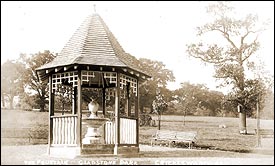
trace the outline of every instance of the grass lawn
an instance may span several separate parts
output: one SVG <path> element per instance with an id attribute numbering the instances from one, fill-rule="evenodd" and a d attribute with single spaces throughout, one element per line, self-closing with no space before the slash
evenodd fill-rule
<path id="1" fill-rule="evenodd" d="M 29 111 L 7 110 L 1 110 L 1 145 L 19 145 L 47 143 L 46 139 L 48 135 L 48 112 L 37 112 Z M 28 135 L 29 131 L 33 133 L 38 133 L 39 138 L 45 138 L 43 139 L 34 139 L 30 140 Z"/>
<path id="2" fill-rule="evenodd" d="M 38 125 L 48 125 L 48 112 L 40 112 L 28 111 L 10 110 L 1 110 L 1 128 L 27 128 L 34 127 Z"/>
<path id="3" fill-rule="evenodd" d="M 189 116 L 185 117 L 185 123 L 183 123 L 183 116 L 173 116 L 163 115 L 161 123 L 161 130 L 186 131 L 196 131 L 198 135 L 197 141 L 194 147 L 195 149 L 208 150 L 218 150 L 234 152 L 249 152 L 255 148 L 256 144 L 256 137 L 254 129 L 256 128 L 256 120 L 248 118 L 247 121 L 247 127 L 248 135 L 240 135 L 238 130 L 239 120 L 238 118 L 216 117 L 209 117 Z M 1 110 L 1 140 L 1 144 L 8 145 L 14 145 L 11 139 L 6 140 L 2 139 L 3 135 L 5 135 L 4 130 L 18 128 L 26 129 L 30 129 L 33 131 L 41 131 L 42 137 L 47 137 L 48 123 L 48 112 L 30 112 L 26 111 L 6 110 Z M 157 127 L 140 127 L 140 144 L 150 145 L 150 139 L 155 132 L 157 131 Z M 274 120 L 261 120 L 261 126 L 265 128 L 270 128 L 274 129 Z M 225 125 L 227 128 L 219 128 L 219 125 Z M 44 144 L 48 141 L 45 139 Z M 34 141 L 31 143 L 39 143 Z M 18 140 L 16 144 L 18 145 Z"/>
<path id="4" fill-rule="evenodd" d="M 182 116 L 163 116 L 161 123 L 161 130 L 184 131 L 196 131 L 198 134 L 198 138 L 195 147 L 197 149 L 202 149 L 219 150 L 237 152 L 250 152 L 256 145 L 256 137 L 255 132 L 256 124 L 256 120 L 248 118 L 247 121 L 247 127 L 248 135 L 239 135 L 239 118 L 217 117 L 198 117 L 200 116 L 185 117 L 185 124 Z M 150 144 L 150 139 L 153 134 L 157 131 L 157 127 L 140 127 L 140 142 L 143 144 Z M 266 128 L 274 128 L 274 121 L 266 120 L 261 120 L 261 126 L 264 126 Z M 219 128 L 219 125 L 225 125 L 227 128 Z"/>

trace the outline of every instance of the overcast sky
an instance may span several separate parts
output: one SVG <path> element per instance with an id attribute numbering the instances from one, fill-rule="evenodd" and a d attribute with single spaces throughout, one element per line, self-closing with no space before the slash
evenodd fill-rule
<path id="1" fill-rule="evenodd" d="M 175 89 L 180 87 L 180 83 L 187 81 L 194 83 L 206 84 L 210 89 L 214 89 L 218 84 L 212 76 L 213 72 L 212 67 L 202 65 L 198 59 L 187 58 L 186 45 L 196 40 L 196 33 L 195 28 L 207 22 L 210 18 L 206 14 L 205 6 L 207 6 L 208 2 L 193 1 L 192 2 L 180 1 L 179 2 L 147 1 L 140 2 L 136 1 L 128 2 L 98 2 L 94 1 L 72 2 L 49 2 L 45 1 L 29 2 L 5 2 L 1 1 L 1 65 L 8 59 L 14 59 L 18 58 L 20 53 L 30 54 L 45 50 L 49 50 L 56 53 L 60 52 L 66 43 L 87 16 L 94 13 L 94 9 L 93 5 L 96 4 L 96 12 L 100 15 L 126 52 L 131 54 L 138 58 L 146 58 L 161 61 L 165 64 L 167 68 L 173 71 L 177 81 L 168 85 L 169 89 Z M 262 49 L 256 54 L 261 56 L 261 60 L 265 62 L 265 69 L 269 72 L 274 75 L 274 1 L 267 2 L 233 2 L 236 6 L 239 17 L 244 17 L 246 13 L 258 14 L 260 20 L 270 19 L 271 22 L 267 30 L 263 32 L 259 38 Z"/>

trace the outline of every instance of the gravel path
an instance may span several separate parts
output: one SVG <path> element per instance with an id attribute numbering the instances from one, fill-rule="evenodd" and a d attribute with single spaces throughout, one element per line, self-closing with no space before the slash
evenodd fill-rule
<path id="1" fill-rule="evenodd" d="M 270 164 L 274 164 L 274 155 L 248 154 L 242 154 L 238 157 L 235 152 L 233 156 L 227 155 L 234 152 L 209 151 L 205 150 L 194 150 L 177 148 L 161 147 L 157 146 L 153 147 L 146 145 L 140 145 L 140 149 L 141 153 L 140 157 L 127 157 L 107 156 L 109 157 L 90 156 L 71 158 L 59 158 L 51 157 L 47 155 L 47 145 L 30 145 L 26 146 L 1 146 L 1 165 L 15 165 L 34 165 L 32 164 L 40 165 L 54 165 L 58 164 L 67 165 L 109 165 L 134 164 L 143 165 L 141 164 L 154 165 L 158 164 L 165 165 L 189 165 L 194 164 L 201 165 L 201 164 L 205 165 L 211 164 L 218 165 L 222 164 L 239 165 L 244 165 L 249 164 L 253 165 L 257 164 L 261 165 Z M 213 157 L 218 155 L 216 154 L 222 154 L 227 157 Z M 164 153 L 171 154 L 171 155 L 166 157 L 162 155 L 160 155 Z M 201 153 L 199 157 L 194 157 L 194 154 L 198 155 L 198 151 Z M 181 154 L 181 156 L 174 157 L 173 155 L 178 155 L 176 154 Z M 188 156 L 189 152 L 193 156 Z M 205 154 L 203 157 L 201 154 Z M 211 156 L 212 153 L 215 156 Z M 150 157 L 147 156 L 150 154 Z"/>

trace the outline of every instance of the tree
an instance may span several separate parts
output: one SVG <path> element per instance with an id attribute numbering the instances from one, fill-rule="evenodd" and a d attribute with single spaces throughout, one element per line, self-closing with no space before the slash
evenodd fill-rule
<path id="1" fill-rule="evenodd" d="M 266 98 L 264 106 L 264 108 L 262 107 L 263 109 L 260 116 L 263 119 L 269 119 L 274 120 L 274 94 L 270 88 L 267 92 Z"/>
<path id="2" fill-rule="evenodd" d="M 179 110 L 182 111 L 183 116 L 190 115 L 212 116 L 215 116 L 219 114 L 221 109 L 222 109 L 222 100 L 224 96 L 223 93 L 211 90 L 208 89 L 205 85 L 201 84 L 192 84 L 188 82 L 183 82 L 185 83 L 181 83 L 181 88 L 178 89 L 174 91 L 174 100 Z"/>
<path id="3" fill-rule="evenodd" d="M 183 115 L 184 117 L 187 115 L 194 114 L 194 112 L 197 108 L 199 102 L 196 97 L 196 94 L 199 93 L 199 89 L 203 88 L 202 87 L 202 85 L 196 85 L 198 86 L 188 83 L 190 82 L 183 82 L 185 83 L 181 83 L 181 88 L 178 89 L 174 91 L 175 98 L 177 101 L 179 105 L 180 106 L 178 106 L 181 111 L 183 111 Z"/>
<path id="4" fill-rule="evenodd" d="M 157 89 L 157 94 L 155 100 L 154 99 L 152 105 L 154 113 L 158 114 L 158 130 L 160 130 L 161 118 L 161 114 L 166 110 L 168 105 L 166 101 L 164 99 L 163 95 L 161 94 L 159 89 Z"/>
<path id="5" fill-rule="evenodd" d="M 242 95 L 243 95 L 245 99 L 244 102 L 244 109 L 247 110 L 246 113 L 249 117 L 255 117 L 256 109 L 256 104 L 258 103 L 261 110 L 263 110 L 265 102 L 266 97 L 265 97 L 267 94 L 269 89 L 266 86 L 263 80 L 255 79 L 248 79 L 245 81 L 245 85 L 244 90 Z M 233 91 L 230 93 L 229 93 L 227 97 L 229 98 L 226 100 L 230 102 L 236 107 L 238 104 L 237 100 L 238 102 L 239 95 L 237 90 Z"/>
<path id="6" fill-rule="evenodd" d="M 162 63 L 163 62 L 150 60 L 151 59 L 139 58 L 140 64 L 139 64 L 141 68 L 152 76 L 153 77 L 149 80 L 145 81 L 140 87 L 140 109 L 143 114 L 144 107 L 146 107 L 146 106 L 151 108 L 152 104 L 153 101 L 156 95 L 154 93 L 159 85 L 160 90 L 164 93 L 167 98 L 172 96 L 172 93 L 166 88 L 168 80 L 169 81 L 173 81 L 176 79 L 175 78 L 172 71 L 168 69 L 166 69 L 164 64 Z"/>
<path id="7" fill-rule="evenodd" d="M 47 63 L 51 62 L 54 58 L 55 57 L 50 51 L 46 50 L 43 52 L 39 52 L 32 55 L 30 56 L 32 57 L 27 57 L 26 55 L 22 54 L 21 57 L 26 66 L 27 70 L 24 76 L 24 83 L 29 86 L 30 89 L 35 91 L 37 96 L 37 103 L 40 107 L 40 111 L 43 112 L 44 112 L 48 96 L 47 91 L 48 93 L 48 84 L 47 86 L 48 81 L 47 80 L 43 81 L 43 82 L 39 80 L 37 75 L 35 71 L 35 69 Z"/>
<path id="8" fill-rule="evenodd" d="M 215 68 L 215 77 L 224 80 L 224 86 L 233 85 L 237 97 L 233 100 L 243 107 L 241 112 L 245 117 L 247 109 L 246 100 L 245 89 L 247 81 L 245 74 L 245 63 L 249 69 L 251 62 L 250 57 L 256 53 L 260 46 L 258 39 L 259 33 L 265 29 L 257 27 L 256 23 L 258 19 L 256 15 L 249 14 L 245 18 L 241 19 L 237 19 L 230 15 L 230 13 L 234 8 L 229 6 L 224 2 L 218 2 L 218 4 L 209 5 L 207 13 L 214 15 L 214 21 L 197 28 L 199 37 L 207 33 L 217 34 L 223 38 L 224 42 L 218 39 L 220 45 L 216 44 L 204 45 L 201 41 L 197 44 L 191 44 L 187 46 L 187 51 L 191 57 L 197 58 L 203 61 L 203 62 L 213 64 Z"/>
<path id="9" fill-rule="evenodd" d="M 201 115 L 206 116 L 217 116 L 221 115 L 223 110 L 222 108 L 222 104 L 224 96 L 225 95 L 221 92 L 215 91 L 214 90 L 202 89 L 202 92 L 197 95 L 197 99 L 199 102 L 198 106 L 199 106 L 200 110 L 201 108 L 203 112 L 202 111 Z"/>
<path id="10" fill-rule="evenodd" d="M 20 94 L 24 89 L 23 90 L 22 78 L 22 74 L 24 74 L 24 65 L 19 62 L 7 60 L 2 66 L 1 64 L 1 95 L 3 107 L 5 107 L 5 96 L 7 97 L 10 105 L 9 106 L 10 109 L 14 109 L 13 102 L 15 96 Z"/>

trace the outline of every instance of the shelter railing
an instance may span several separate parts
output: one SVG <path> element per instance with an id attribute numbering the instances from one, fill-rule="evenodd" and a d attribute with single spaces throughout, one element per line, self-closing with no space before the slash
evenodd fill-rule
<path id="1" fill-rule="evenodd" d="M 135 118 L 130 118 L 122 117 L 124 118 L 120 118 L 120 144 L 135 144 L 137 143 L 136 139 L 137 131 L 137 119 Z"/>
<path id="2" fill-rule="evenodd" d="M 137 134 L 137 125 L 137 120 L 136 118 L 132 118 L 122 117 L 124 118 L 120 118 L 120 144 L 136 144 L 137 142 L 136 138 Z M 108 144 L 114 144 L 115 142 L 115 134 L 116 130 L 115 123 L 110 121 L 105 123 L 105 143 Z"/>
<path id="3" fill-rule="evenodd" d="M 111 121 L 107 121 L 105 124 L 105 144 L 115 144 L 115 128 L 116 130 L 115 126 L 115 123 Z"/>
<path id="4" fill-rule="evenodd" d="M 76 145 L 77 135 L 77 115 L 64 115 L 60 116 L 51 116 L 51 117 L 53 120 L 53 131 L 52 129 L 53 134 L 53 138 L 52 145 Z"/>

